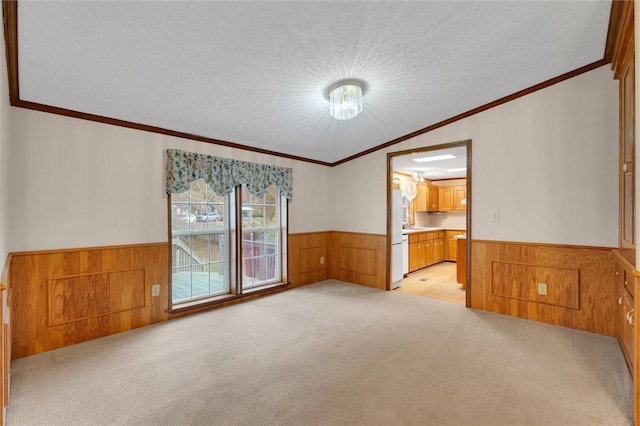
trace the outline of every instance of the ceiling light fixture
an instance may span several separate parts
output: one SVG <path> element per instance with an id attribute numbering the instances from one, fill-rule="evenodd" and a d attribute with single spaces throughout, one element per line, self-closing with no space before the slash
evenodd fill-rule
<path id="1" fill-rule="evenodd" d="M 413 171 L 411 174 L 414 179 L 414 181 L 419 182 L 423 182 L 425 181 L 424 177 L 424 173 L 421 173 L 417 171 Z"/>
<path id="2" fill-rule="evenodd" d="M 443 160 L 452 159 L 456 158 L 456 157 L 450 154 L 443 154 L 445 155 L 440 155 L 428 157 L 417 158 L 413 159 L 413 161 L 418 162 L 427 162 Z"/>
<path id="3" fill-rule="evenodd" d="M 330 115 L 334 118 L 342 121 L 351 119 L 357 116 L 363 109 L 363 87 L 358 81 L 352 80 L 343 80 L 336 83 L 329 89 Z"/>
<path id="4" fill-rule="evenodd" d="M 447 169 L 444 171 L 449 172 L 456 172 L 465 171 L 468 169 L 466 168 L 457 168 L 453 169 Z"/>

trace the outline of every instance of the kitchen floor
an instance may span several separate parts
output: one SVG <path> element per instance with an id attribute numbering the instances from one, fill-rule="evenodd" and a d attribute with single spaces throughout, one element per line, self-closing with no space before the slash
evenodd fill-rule
<path id="1" fill-rule="evenodd" d="M 457 283 L 456 274 L 456 262 L 443 262 L 415 272 L 410 274 L 402 280 L 400 287 L 395 290 L 403 292 L 437 299 L 465 305 L 466 297 L 466 292 L 462 289 L 462 285 Z"/>

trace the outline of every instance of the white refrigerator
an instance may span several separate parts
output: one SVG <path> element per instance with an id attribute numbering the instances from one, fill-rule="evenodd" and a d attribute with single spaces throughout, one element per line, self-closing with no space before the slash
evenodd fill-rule
<path id="1" fill-rule="evenodd" d="M 391 262 L 391 289 L 394 289 L 400 286 L 403 275 L 403 258 L 402 235 L 403 214 L 402 191 L 398 190 L 392 190 L 391 229 L 391 241 L 392 245 Z"/>

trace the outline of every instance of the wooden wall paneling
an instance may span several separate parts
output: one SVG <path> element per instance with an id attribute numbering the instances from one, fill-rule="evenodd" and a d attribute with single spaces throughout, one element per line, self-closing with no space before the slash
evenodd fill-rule
<path id="1" fill-rule="evenodd" d="M 12 354 L 17 358 L 116 333 L 168 319 L 166 311 L 168 305 L 167 243 L 25 253 L 13 253 L 9 277 L 13 288 L 10 304 L 13 328 L 12 339 Z M 161 297 L 150 297 L 151 282 L 161 284 Z"/>
<path id="2" fill-rule="evenodd" d="M 3 315 L 1 347 L 3 364 L 2 376 L 3 380 L 3 397 L 4 407 L 8 406 L 10 394 L 10 376 L 11 354 L 11 320 L 10 311 L 8 303 L 9 297 L 8 295 L 9 291 L 8 289 L 2 292 L 2 301 Z"/>
<path id="3" fill-rule="evenodd" d="M 331 232 L 318 232 L 312 233 L 290 234 L 288 243 L 289 255 L 289 279 L 291 287 L 295 287 L 328 279 L 330 270 L 330 252 Z M 324 257 L 324 264 L 320 261 Z"/>
<path id="4" fill-rule="evenodd" d="M 48 314 L 47 323 L 49 327 L 95 317 L 143 308 L 146 307 L 145 268 L 134 269 L 59 277 L 48 279 L 47 288 Z"/>
<path id="5" fill-rule="evenodd" d="M 1 293 L 0 316 L 2 320 L 2 325 L 0 328 L 0 372 L 2 381 L 0 384 L 0 401 L 2 401 L 2 408 L 0 411 L 0 425 L 4 425 L 6 418 L 6 409 L 10 400 L 10 379 L 11 351 L 11 311 L 8 304 L 11 299 L 11 289 L 9 275 L 11 259 L 10 253 L 5 262 L 4 267 L 0 276 L 0 289 Z"/>
<path id="6" fill-rule="evenodd" d="M 557 306 L 573 309 L 579 309 L 579 278 L 578 269 L 572 268 L 543 267 L 539 266 L 508 262 L 493 261 L 491 275 L 491 296 L 496 296 Z M 548 284 L 547 295 L 538 294 L 538 283 Z"/>
<path id="7" fill-rule="evenodd" d="M 12 331 L 13 337 L 12 358 L 17 358 L 27 355 L 37 353 L 36 348 L 37 312 L 47 312 L 40 306 L 38 306 L 38 288 L 39 284 L 34 277 L 38 276 L 41 270 L 44 266 L 43 262 L 36 263 L 35 257 L 27 256 L 12 256 L 10 271 L 10 280 L 13 291 L 12 303 L 10 307 L 12 312 Z"/>
<path id="8" fill-rule="evenodd" d="M 169 305 L 168 271 L 169 243 L 150 244 L 14 253 L 11 258 L 8 276 L 14 290 L 9 301 L 14 325 L 11 349 L 14 359 L 93 339 L 238 302 L 247 298 L 213 306 L 207 306 L 179 313 L 168 313 Z M 292 286 L 307 284 L 329 278 L 331 261 L 331 232 L 289 235 L 289 263 Z M 151 297 L 151 287 L 155 284 L 160 284 L 160 296 Z M 325 265 L 318 265 L 320 253 L 324 255 Z M 261 294 L 269 294 L 283 289 L 275 289 Z M 376 264 L 384 266 L 377 258 Z"/>
<path id="9" fill-rule="evenodd" d="M 614 283 L 615 269 L 612 251 L 607 248 L 595 248 L 570 246 L 484 241 L 473 240 L 472 245 L 472 284 L 471 307 L 532 320 L 569 327 L 605 335 L 612 336 L 616 333 L 615 323 L 612 319 L 616 317 L 617 293 Z M 572 292 L 578 289 L 578 308 L 542 303 L 539 299 L 527 300 L 495 294 L 492 285 L 507 276 L 511 285 L 529 287 L 531 282 L 539 278 L 535 274 L 545 272 L 549 274 L 548 293 L 565 292 L 555 303 L 571 305 Z M 503 264 L 521 264 L 529 266 L 513 268 L 508 271 L 502 269 L 494 270 L 494 265 L 497 261 Z M 560 276 L 572 280 L 577 276 L 577 284 L 559 284 Z M 501 275 L 494 277 L 494 272 Z"/>
<path id="10" fill-rule="evenodd" d="M 640 342 L 640 328 L 638 325 L 638 320 L 640 313 L 640 303 L 638 299 L 640 299 L 639 287 L 640 283 L 640 272 L 637 271 L 633 281 L 634 291 L 636 295 L 634 302 L 635 321 L 633 329 L 634 330 L 633 341 L 633 352 L 632 356 L 633 368 L 634 398 L 634 424 L 638 425 L 640 420 L 640 375 L 639 371 L 640 365 L 640 351 L 638 351 L 638 342 Z"/>
<path id="11" fill-rule="evenodd" d="M 149 298 L 149 310 L 131 311 L 132 318 L 131 319 L 132 325 L 136 326 L 164 321 L 169 318 L 167 311 L 169 307 L 168 271 L 170 244 L 162 244 L 140 247 L 133 247 L 131 257 L 131 268 L 145 268 L 146 276 L 146 294 Z M 155 284 L 160 284 L 160 295 L 155 297 L 150 297 L 151 293 L 151 286 Z"/>
<path id="12" fill-rule="evenodd" d="M 386 289 L 387 248 L 386 243 L 386 235 L 364 234 L 333 231 L 331 235 L 331 269 L 330 277 L 335 279 L 380 289 Z"/>

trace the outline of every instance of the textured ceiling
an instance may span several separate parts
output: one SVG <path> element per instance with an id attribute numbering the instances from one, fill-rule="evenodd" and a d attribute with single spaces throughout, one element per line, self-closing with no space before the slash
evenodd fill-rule
<path id="1" fill-rule="evenodd" d="M 441 2 L 344 2 L 340 1 L 304 2 L 138 2 L 19 1 L 18 14 L 20 99 L 163 128 L 325 162 L 330 164 L 603 58 L 611 1 L 473 1 Z M 325 91 L 334 81 L 351 77 L 367 81 L 363 113 L 351 121 L 340 122 L 330 117 Z"/>

